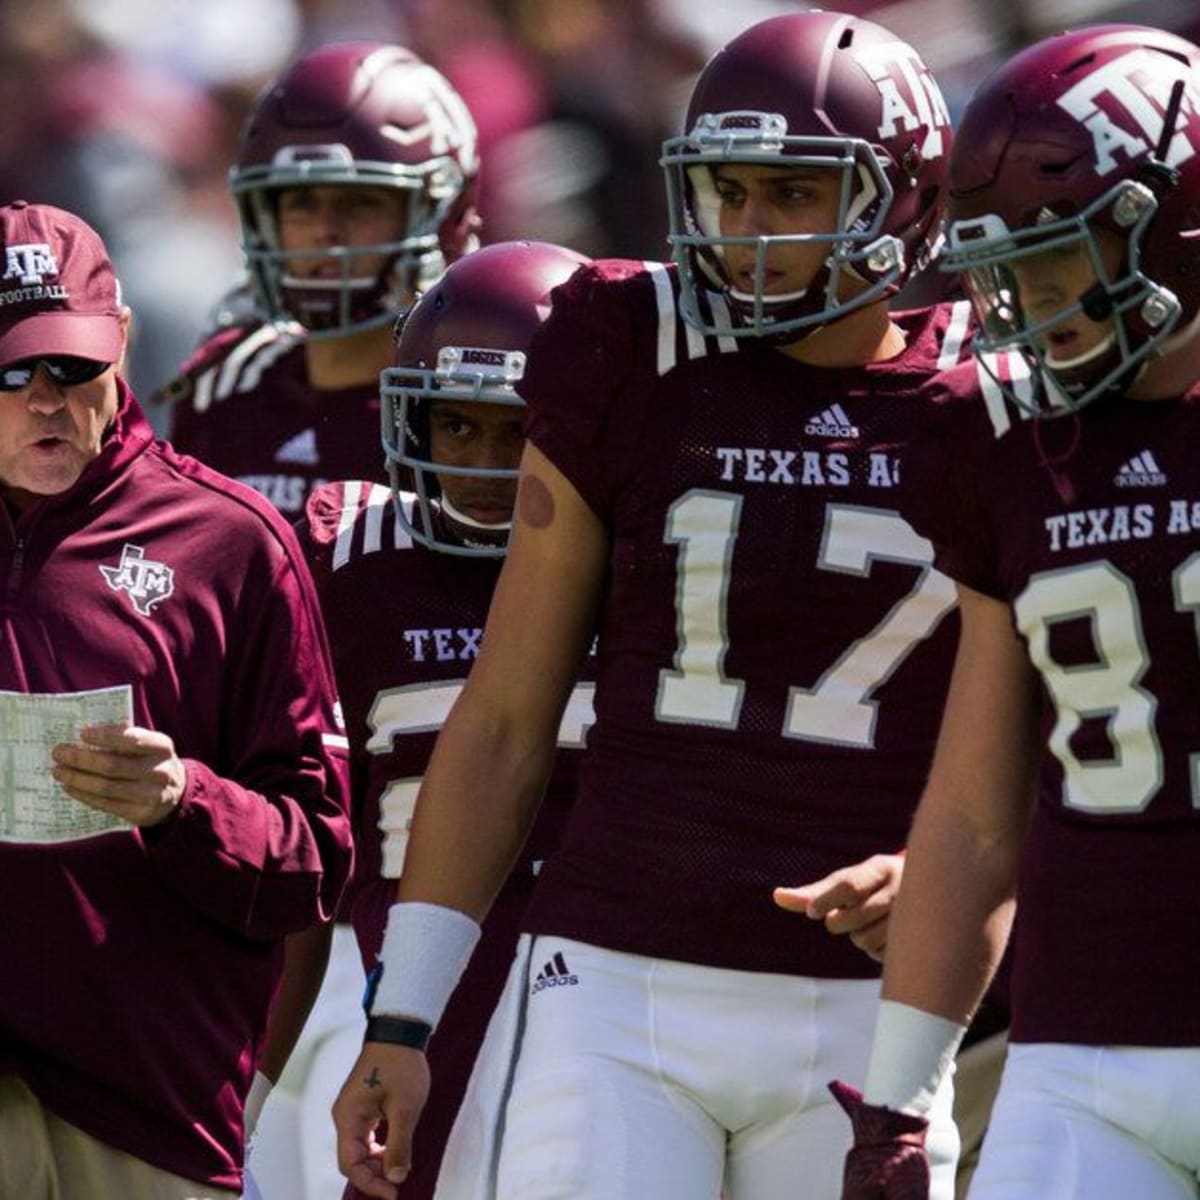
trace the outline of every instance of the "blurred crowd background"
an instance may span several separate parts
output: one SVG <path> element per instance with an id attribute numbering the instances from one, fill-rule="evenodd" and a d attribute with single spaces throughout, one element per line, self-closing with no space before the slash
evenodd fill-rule
<path id="1" fill-rule="evenodd" d="M 692 79 L 712 52 L 749 23 L 807 5 L 767 0 L 0 0 L 0 195 L 62 205 L 84 215 L 105 237 L 137 320 L 129 374 L 136 393 L 144 397 L 173 374 L 240 271 L 237 219 L 225 185 L 244 115 L 265 83 L 295 56 L 323 42 L 360 38 L 400 42 L 436 65 L 464 96 L 480 127 L 485 240 L 525 237 L 561 242 L 594 256 L 664 257 L 666 226 L 658 153 L 663 137 L 678 130 Z M 825 5 L 878 21 L 918 47 L 938 79 L 954 116 L 989 69 L 1021 46 L 1064 27 L 1107 20 L 1158 25 L 1200 41 L 1200 2 L 1191 0 L 843 0 Z"/>

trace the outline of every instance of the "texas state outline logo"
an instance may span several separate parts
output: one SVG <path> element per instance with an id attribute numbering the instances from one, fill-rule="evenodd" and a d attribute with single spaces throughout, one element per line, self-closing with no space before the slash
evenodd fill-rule
<path id="1" fill-rule="evenodd" d="M 143 616 L 151 616 L 153 608 L 173 594 L 174 588 L 174 570 L 163 563 L 146 558 L 144 548 L 127 542 L 122 549 L 120 563 L 116 566 L 99 565 L 99 569 L 109 587 L 115 591 L 122 591 L 127 594 L 136 612 Z"/>

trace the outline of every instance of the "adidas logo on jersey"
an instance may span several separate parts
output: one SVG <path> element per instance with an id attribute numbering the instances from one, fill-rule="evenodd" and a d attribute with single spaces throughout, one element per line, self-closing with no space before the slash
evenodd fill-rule
<path id="1" fill-rule="evenodd" d="M 278 448 L 274 456 L 274 461 L 281 463 L 292 463 L 314 465 L 320 462 L 316 442 L 315 429 L 309 428 L 290 438 Z"/>
<path id="2" fill-rule="evenodd" d="M 578 976 L 570 972 L 562 953 L 558 952 L 547 962 L 537 976 L 530 992 L 531 996 L 549 987 L 576 986 L 580 983 Z"/>
<path id="3" fill-rule="evenodd" d="M 1114 484 L 1119 487 L 1147 487 L 1162 486 L 1167 483 L 1167 476 L 1160 469 L 1151 451 L 1147 450 L 1136 455 L 1121 466 L 1114 479 Z"/>
<path id="4" fill-rule="evenodd" d="M 811 419 L 805 426 L 805 434 L 829 438 L 859 438 L 860 430 L 852 423 L 840 404 L 836 403 Z"/>

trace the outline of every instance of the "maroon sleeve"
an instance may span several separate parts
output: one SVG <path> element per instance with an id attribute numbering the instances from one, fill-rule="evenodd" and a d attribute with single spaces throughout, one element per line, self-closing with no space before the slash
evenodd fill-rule
<path id="1" fill-rule="evenodd" d="M 980 484 L 988 464 L 988 449 L 992 441 L 983 401 L 975 390 L 976 368 L 969 361 L 936 377 L 928 387 L 915 433 L 904 452 L 902 471 L 903 512 L 915 529 L 934 544 L 936 566 L 950 578 L 986 595 L 1003 598 L 1005 593 L 997 575 L 997 559 L 992 521 L 980 498 Z"/>
<path id="2" fill-rule="evenodd" d="M 247 594 L 228 631 L 230 657 L 237 663 L 222 699 L 223 742 L 228 748 L 228 763 L 219 771 L 193 759 L 186 760 L 188 782 L 179 811 L 165 824 L 142 834 L 151 858 L 168 884 L 199 909 L 240 932 L 268 939 L 332 917 L 352 867 L 352 842 L 348 811 L 347 752 L 328 648 L 310 576 L 291 531 L 281 519 L 270 513 L 272 530 L 283 546 L 263 587 Z"/>
<path id="3" fill-rule="evenodd" d="M 526 435 L 563 472 L 588 505 L 603 518 L 607 510 L 611 484 L 603 468 L 614 459 L 596 450 L 608 422 L 613 402 L 627 380 L 634 340 L 631 289 L 625 282 L 641 269 L 638 263 L 610 260 L 583 267 L 552 294 L 552 312 L 533 340 L 521 393 L 526 402 Z"/>

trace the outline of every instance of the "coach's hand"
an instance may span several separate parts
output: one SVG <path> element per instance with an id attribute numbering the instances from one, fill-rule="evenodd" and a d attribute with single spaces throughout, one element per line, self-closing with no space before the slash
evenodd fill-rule
<path id="1" fill-rule="evenodd" d="M 412 1135 L 430 1090 L 430 1074 L 425 1052 L 388 1043 L 366 1042 L 332 1108 L 337 1134 L 338 1167 L 344 1176 L 363 1194 L 383 1200 L 396 1200 L 399 1185 L 407 1176 L 411 1166 Z"/>
<path id="2" fill-rule="evenodd" d="M 52 775 L 71 798 L 145 828 L 167 820 L 181 801 L 186 785 L 186 768 L 176 755 L 172 739 L 164 733 L 135 726 L 99 725 L 82 727 L 79 743 L 62 743 L 52 749 Z"/>
<path id="3" fill-rule="evenodd" d="M 928 1122 L 926 1118 L 865 1103 L 858 1090 L 840 1081 L 833 1081 L 828 1087 L 851 1121 L 855 1140 L 845 1159 L 842 1200 L 927 1200 L 930 1186 L 930 1171 L 925 1145 Z"/>

